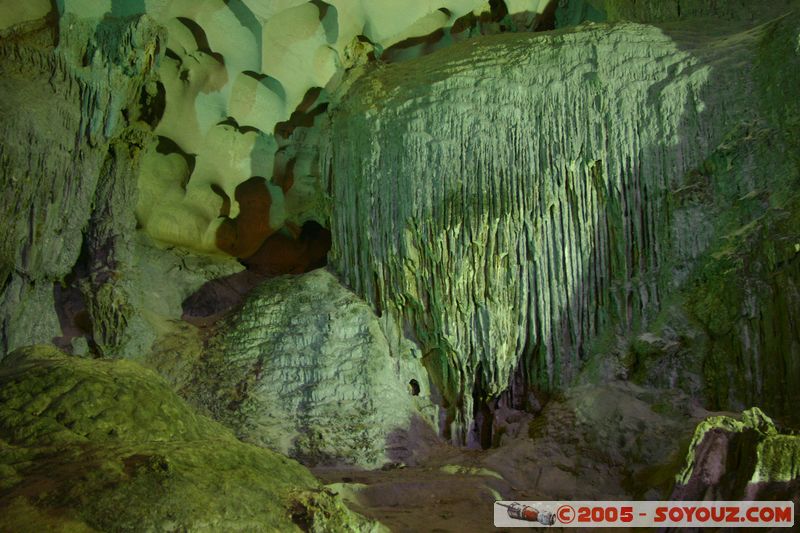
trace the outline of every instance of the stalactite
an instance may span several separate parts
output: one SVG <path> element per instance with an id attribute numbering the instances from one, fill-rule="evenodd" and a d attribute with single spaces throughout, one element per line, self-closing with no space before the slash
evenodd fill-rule
<path id="1" fill-rule="evenodd" d="M 739 46 L 737 69 L 747 69 L 751 36 L 715 41 L 688 33 L 669 37 L 657 28 L 629 24 L 550 35 L 506 35 L 472 41 L 406 64 L 378 69 L 358 80 L 335 110 L 323 156 L 323 175 L 331 176 L 333 244 L 331 262 L 346 282 L 377 308 L 384 309 L 421 345 L 426 365 L 450 407 L 451 438 L 463 442 L 472 411 L 472 392 L 478 383 L 486 398 L 498 395 L 508 386 L 511 371 L 519 362 L 528 367 L 533 384 L 546 390 L 571 380 L 591 341 L 602 329 L 617 324 L 629 329 L 644 322 L 659 300 L 660 269 L 669 246 L 667 194 L 729 126 L 749 85 L 731 86 L 736 69 L 724 67 L 725 46 Z"/>

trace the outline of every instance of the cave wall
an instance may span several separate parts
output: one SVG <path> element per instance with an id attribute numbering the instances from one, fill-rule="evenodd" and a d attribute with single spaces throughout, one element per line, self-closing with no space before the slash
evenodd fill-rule
<path id="1" fill-rule="evenodd" d="M 335 268 L 380 313 L 389 336 L 414 338 L 453 416 L 470 419 L 471 404 L 501 394 L 514 378 L 543 391 L 569 382 L 590 354 L 607 349 L 615 331 L 645 331 L 677 289 L 688 319 L 701 333 L 690 348 L 701 356 L 703 389 L 712 406 L 740 409 L 760 399 L 779 413 L 790 414 L 797 352 L 795 247 L 793 242 L 796 127 L 794 18 L 736 33 L 797 4 L 772 1 L 753 11 L 739 2 L 559 2 L 555 22 L 563 26 L 586 20 L 665 22 L 667 26 L 605 26 L 540 37 L 509 36 L 473 41 L 413 62 L 362 67 L 399 43 L 448 30 L 440 42 L 488 8 L 481 3 L 457 2 L 437 8 L 421 3 L 399 18 L 363 5 L 290 2 L 267 8 L 256 3 L 66 2 L 29 4 L 3 17 L 4 112 L 3 179 L 10 191 L 2 206 L 10 225 L 3 242 L 3 342 L 7 350 L 35 341 L 71 340 L 54 309 L 75 277 L 87 309 L 81 325 L 96 354 L 133 356 L 147 351 L 160 333 L 142 310 L 152 304 L 140 271 L 158 254 L 133 237 L 135 226 L 160 241 L 209 252 L 271 259 L 261 245 L 274 239 L 290 243 L 272 249 L 273 256 L 293 248 L 302 221 L 333 216 Z M 493 15 L 540 14 L 553 7 L 545 2 L 508 2 Z M 171 293 L 161 317 L 177 318 L 176 304 L 204 279 Z M 483 142 L 499 122 L 513 124 L 488 145 Z M 698 22 L 705 16 L 725 21 L 712 31 Z M 776 145 L 789 157 L 775 160 L 768 153 Z M 512 82 L 492 81 L 508 67 Z M 366 147 L 378 150 L 366 160 L 358 152 Z M 330 128 L 325 124 L 328 105 L 334 109 Z M 289 26 L 307 33 L 287 35 Z"/>
<path id="2" fill-rule="evenodd" d="M 796 2 L 457 0 L 403 2 L 207 0 L 201 1 L 36 1 L 8 5 L 0 18 L 0 172 L 0 216 L 6 225 L 0 248 L 0 530 L 206 529 L 376 531 L 383 527 L 346 509 L 355 501 L 419 520 L 414 498 L 431 500 L 444 521 L 469 486 L 480 502 L 505 496 L 672 499 L 797 498 L 798 414 L 800 383 L 800 94 L 800 12 Z M 343 482 L 324 488 L 304 466 L 320 468 Z M 439 432 L 456 444 L 495 449 L 478 453 L 442 445 Z M 711 417 L 706 409 L 745 412 Z"/>
<path id="3" fill-rule="evenodd" d="M 374 70 L 356 81 L 333 111 L 323 158 L 332 196 L 333 266 L 350 286 L 421 346 L 424 361 L 450 412 L 443 431 L 462 443 L 479 404 L 507 389 L 515 371 L 538 390 L 570 384 L 584 360 L 612 349 L 607 339 L 646 329 L 700 263 L 713 271 L 709 284 L 678 305 L 696 320 L 696 299 L 712 298 L 714 320 L 747 307 L 747 298 L 737 293 L 741 286 L 710 248 L 729 238 L 730 225 L 714 220 L 734 192 L 757 195 L 756 186 L 774 190 L 774 201 L 798 182 L 792 155 L 777 174 L 770 174 L 751 156 L 751 166 L 716 168 L 717 195 L 709 204 L 688 206 L 675 200 L 696 186 L 697 167 L 734 139 L 745 139 L 734 156 L 745 158 L 762 148 L 741 129 L 752 122 L 772 123 L 775 113 L 761 104 L 776 96 L 775 82 L 795 96 L 797 86 L 784 79 L 765 82 L 767 62 L 775 73 L 777 61 L 795 63 L 796 17 L 750 29 L 748 22 L 722 22 L 711 32 L 702 22 L 660 27 L 631 24 L 591 26 L 552 35 L 507 35 L 478 39 L 414 61 Z M 716 406 L 737 408 L 740 401 L 773 403 L 765 397 L 794 398 L 793 369 L 798 359 L 793 280 L 786 293 L 775 301 L 776 310 L 744 327 L 738 340 L 731 337 L 742 322 L 734 318 L 721 330 L 702 336 L 704 393 L 728 396 Z M 796 254 L 788 240 L 771 243 L 763 232 L 764 243 L 741 255 L 759 262 L 764 246 L 778 249 L 786 261 Z M 780 282 L 752 281 L 749 294 L 768 299 Z M 741 220 L 759 218 L 766 208 L 729 207 Z M 764 343 L 782 366 L 763 361 Z M 752 328 L 776 330 L 770 342 Z"/>
<path id="4" fill-rule="evenodd" d="M 555 15 L 556 27 L 565 27 L 579 24 L 586 21 L 595 22 L 607 22 L 630 21 L 646 23 L 658 23 L 680 21 L 688 21 L 693 19 L 746 21 L 752 23 L 769 20 L 785 13 L 792 8 L 793 0 L 604 0 L 563 0 L 558 3 Z"/>
<path id="5" fill-rule="evenodd" d="M 326 109 L 322 88 L 337 85 L 346 68 L 368 61 L 368 55 L 418 35 L 425 35 L 490 8 L 484 1 L 453 1 L 438 5 L 418 1 L 398 11 L 373 3 L 284 2 L 266 5 L 259 2 L 136 2 L 67 0 L 10 6 L 0 18 L 4 80 L 2 180 L 8 191 L 1 207 L 9 226 L 1 244 L 4 352 L 31 342 L 61 342 L 67 347 L 76 333 L 89 334 L 90 344 L 76 349 L 129 357 L 147 350 L 158 335 L 140 309 L 151 304 L 139 295 L 149 288 L 135 271 L 148 266 L 136 254 L 154 255 L 150 246 L 138 250 L 132 233 L 138 228 L 163 247 L 176 245 L 206 254 L 251 258 L 268 268 L 291 272 L 324 262 L 325 237 L 307 242 L 301 226 L 310 219 L 326 224 L 325 196 L 315 166 L 316 151 L 303 148 L 303 140 L 287 139 L 293 130 Z M 74 319 L 53 312 L 67 297 L 89 307 L 73 333 Z M 272 258 L 296 249 L 294 261 Z M 71 295 L 78 279 L 82 297 Z M 517 7 L 532 10 L 533 2 Z"/>
<path id="6" fill-rule="evenodd" d="M 708 342 L 702 347 L 706 391 L 710 407 L 718 409 L 741 410 L 756 404 L 772 416 L 795 425 L 799 419 L 795 408 L 800 382 L 800 330 L 796 315 L 800 305 L 800 243 L 798 211 L 800 175 L 800 110 L 797 97 L 800 84 L 800 21 L 796 13 L 768 25 L 758 48 L 753 72 L 757 94 L 752 118 L 743 117 L 740 123 L 693 173 L 689 184 L 693 191 L 675 203 L 693 204 L 695 209 L 705 210 L 717 237 L 701 260 L 686 289 L 687 308 L 702 329 Z"/>
<path id="7" fill-rule="evenodd" d="M 262 2 L 254 0 L 154 1 L 141 2 L 64 0 L 57 3 L 59 16 L 73 16 L 91 23 L 110 17 L 121 18 L 144 15 L 166 28 L 163 56 L 157 67 L 159 77 L 155 95 L 161 103 L 155 132 L 159 141 L 146 149 L 138 176 L 140 195 L 135 215 L 143 229 L 157 241 L 187 247 L 205 253 L 226 253 L 245 258 L 253 254 L 266 239 L 278 231 L 291 232 L 308 220 L 325 223 L 326 213 L 313 207 L 313 197 L 322 195 L 318 177 L 309 167 L 314 163 L 296 152 L 286 133 L 326 107 L 326 91 L 337 86 L 346 70 L 381 56 L 383 51 L 406 41 L 431 35 L 436 42 L 460 21 L 469 21 L 492 9 L 486 0 L 415 1 L 411 2 L 313 1 Z M 545 10 L 550 1 L 518 2 L 511 9 L 537 14 Z M 269 218 L 254 225 L 250 204 L 254 202 L 268 210 Z"/>
<path id="8" fill-rule="evenodd" d="M 120 263 L 131 262 L 126 246 L 135 225 L 129 206 L 136 203 L 136 176 L 138 153 L 151 137 L 150 126 L 139 119 L 140 110 L 155 82 L 159 43 L 164 37 L 161 28 L 147 19 L 111 20 L 98 27 L 68 17 L 63 21 L 65 32 L 54 28 L 51 19 L 39 20 L 34 30 L 17 35 L 10 33 L 3 40 L 1 53 L 4 85 L 2 151 L 3 214 L 7 224 L 2 243 L 2 352 L 33 342 L 51 342 L 62 333 L 55 311 L 54 284 L 64 282 L 83 252 L 96 265 L 96 276 L 90 297 L 99 342 L 117 348 L 120 340 L 111 337 L 125 328 L 110 326 L 103 321 L 126 322 L 125 294 L 109 295 L 105 277 Z"/>

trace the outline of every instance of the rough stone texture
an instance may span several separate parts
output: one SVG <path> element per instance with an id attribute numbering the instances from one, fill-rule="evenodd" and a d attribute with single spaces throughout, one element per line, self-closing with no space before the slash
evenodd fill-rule
<path id="1" fill-rule="evenodd" d="M 607 21 L 611 22 L 622 21 L 651 22 L 680 21 L 702 18 L 721 20 L 736 20 L 753 22 L 774 18 L 790 10 L 796 0 L 727 0 L 723 1 L 705 0 L 560 0 L 556 12 L 556 27 L 560 28 L 578 24 L 585 21 L 598 22 Z"/>
<path id="2" fill-rule="evenodd" d="M 158 27 L 146 19 L 114 20 L 95 29 L 66 17 L 57 33 L 50 24 L 3 40 L 1 52 L 3 75 L 2 127 L 0 149 L 0 178 L 5 192 L 0 210 L 6 227 L 0 245 L 2 288 L 2 352 L 33 341 L 50 342 L 61 333 L 53 306 L 53 283 L 64 279 L 80 257 L 84 229 L 94 213 L 96 225 L 87 245 L 90 258 L 105 267 L 96 283 L 97 293 L 92 295 L 92 311 L 99 347 L 118 348 L 126 331 L 125 295 L 113 284 L 100 291 L 100 285 L 105 285 L 116 260 L 125 260 L 124 248 L 116 242 L 122 231 L 133 228 L 133 217 L 116 216 L 132 212 L 135 194 L 136 152 L 148 136 L 147 124 L 140 124 L 134 108 L 140 106 L 140 93 L 152 71 L 160 36 Z M 101 302 L 101 295 L 113 295 L 109 302 Z"/>
<path id="3" fill-rule="evenodd" d="M 687 445 L 691 438 L 693 426 L 708 414 L 691 398 L 677 391 L 655 391 L 616 379 L 610 378 L 599 384 L 587 384 L 574 387 L 552 398 L 529 424 L 527 431 L 517 437 L 503 438 L 498 448 L 489 450 L 482 464 L 501 474 L 510 486 L 526 495 L 525 499 L 568 498 L 592 500 L 606 497 L 624 499 L 666 499 L 672 490 L 675 472 L 681 467 Z"/>
<path id="4" fill-rule="evenodd" d="M 710 408 L 738 411 L 756 405 L 778 420 L 796 425 L 800 422 L 797 406 L 800 389 L 800 326 L 796 317 L 800 304 L 800 204 L 800 74 L 800 15 L 800 10 L 767 25 L 755 66 L 760 116 L 737 126 L 692 175 L 689 192 L 676 200 L 704 211 L 717 236 L 689 280 L 686 297 L 688 309 L 705 334 L 707 343 L 696 350 L 703 354 L 706 391 Z"/>
<path id="5" fill-rule="evenodd" d="M 495 415 L 522 420 L 524 430 L 517 435 L 502 434 L 498 447 L 488 450 L 470 450 L 446 445 L 442 441 L 432 443 L 424 467 L 374 471 L 331 469 L 314 469 L 315 473 L 341 495 L 356 512 L 380 521 L 395 531 L 417 530 L 422 522 L 427 530 L 482 531 L 491 529 L 493 500 L 607 499 L 632 500 L 666 500 L 671 494 L 676 473 L 684 464 L 686 450 L 696 424 L 709 415 L 685 395 L 675 391 L 655 391 L 608 377 L 602 384 L 584 385 L 554 397 L 536 414 L 507 411 Z"/>
<path id="6" fill-rule="evenodd" d="M 698 425 L 688 451 L 685 465 L 676 477 L 677 483 L 672 497 L 679 499 L 696 500 L 748 500 L 763 499 L 772 500 L 797 499 L 798 480 L 800 476 L 800 436 L 793 434 L 781 434 L 770 418 L 756 407 L 743 412 L 740 419 L 727 416 L 717 416 L 706 419 Z"/>
<path id="7" fill-rule="evenodd" d="M 202 345 L 199 333 L 194 326 L 181 321 L 184 301 L 210 280 L 234 275 L 243 269 L 242 265 L 230 257 L 197 255 L 181 248 L 157 246 L 145 233 L 132 231 L 123 235 L 129 263 L 121 265 L 122 270 L 106 271 L 102 269 L 91 275 L 89 265 L 79 264 L 70 283 L 58 287 L 56 301 L 62 332 L 56 344 L 70 352 L 99 355 L 104 354 L 95 344 L 94 328 L 86 309 L 86 301 L 114 304 L 117 289 L 123 293 L 127 320 L 123 331 L 128 339 L 123 349 L 112 351 L 112 356 L 129 358 L 156 369 L 173 382 L 179 382 L 187 378 L 192 364 L 199 355 Z M 91 281 L 102 278 L 113 281 L 96 287 Z M 141 346 L 141 351 L 132 351 L 137 346 Z"/>
<path id="8" fill-rule="evenodd" d="M 197 254 L 185 248 L 159 245 L 145 234 L 138 231 L 135 237 L 133 279 L 131 283 L 137 287 L 137 305 L 163 317 L 178 318 L 183 312 L 183 303 L 202 286 L 211 280 L 228 277 L 241 272 L 245 269 L 238 261 L 226 256 L 214 256 Z"/>
<path id="9" fill-rule="evenodd" d="M 81 356 L 126 356 L 158 370 L 170 385 L 249 440 L 325 467 L 351 501 L 399 529 L 471 529 L 488 515 L 491 499 L 773 497 L 798 499 L 798 435 L 779 431 L 757 411 L 700 425 L 679 489 L 671 490 L 702 408 L 739 410 L 756 404 L 782 425 L 797 427 L 800 386 L 800 195 L 800 22 L 797 14 L 767 21 L 799 2 L 609 0 L 561 1 L 559 26 L 590 20 L 658 22 L 588 25 L 576 31 L 479 39 L 403 65 L 391 65 L 477 34 L 535 28 L 548 1 L 526 0 L 487 3 L 468 0 L 393 2 L 202 0 L 36 2 L 0 14 L 0 178 L 6 192 L 0 205 L 6 231 L 0 239 L 0 339 L 7 347 L 52 339 Z M 241 442 L 179 401 L 155 375 L 131 364 L 70 358 L 41 348 L 10 355 L 0 377 L 0 530 L 220 529 L 225 527 L 330 530 L 361 526 L 298 465 Z M 324 263 L 327 232 L 303 222 L 334 215 L 335 265 L 373 310 L 324 272 L 272 281 L 244 300 L 260 275 L 306 270 Z M 235 261 L 152 245 L 146 234 L 208 252 L 220 249 L 247 259 L 248 273 Z M 444 407 L 440 425 L 453 441 L 494 448 L 482 451 L 446 446 L 433 435 L 434 401 Z M 340 83 L 353 91 L 340 102 L 330 94 Z"/>
<path id="10" fill-rule="evenodd" d="M 30 44 L 4 39 L 2 49 L 2 141 L 0 145 L 2 168 L 2 216 L 4 227 L 0 249 L 2 254 L 3 350 L 24 344 L 30 339 L 48 341 L 59 332 L 52 308 L 52 281 L 69 272 L 80 251 L 81 233 L 67 228 L 83 228 L 91 212 L 90 206 L 103 152 L 94 150 L 74 134 L 82 121 L 80 88 L 63 59 L 52 55 L 52 32 L 43 30 L 36 37 L 29 35 Z M 50 102 L 52 107 L 39 107 L 39 101 Z M 29 328 L 29 324 L 38 324 L 38 328 Z M 52 113 L 54 107 L 61 112 Z M 55 187 L 64 182 L 65 187 Z"/>
<path id="11" fill-rule="evenodd" d="M 33 529 L 53 531 L 209 531 L 232 530 L 267 531 L 342 531 L 369 530 L 371 524 L 347 511 L 339 500 L 323 489 L 303 466 L 278 454 L 239 442 L 226 428 L 194 412 L 158 375 L 133 363 L 92 361 L 69 357 L 48 346 L 38 346 L 19 350 L 9 355 L 0 368 L 0 508 L 2 527 L 19 532 Z"/>
<path id="12" fill-rule="evenodd" d="M 763 36 L 752 64 L 750 88 L 758 98 L 702 162 L 686 174 L 683 186 L 672 190 L 670 197 L 672 255 L 665 263 L 672 273 L 665 302 L 657 318 L 631 344 L 631 378 L 651 385 L 677 387 L 704 400 L 708 409 L 735 411 L 757 406 L 782 423 L 796 426 L 800 416 L 796 408 L 800 386 L 800 333 L 795 313 L 800 306 L 800 246 L 796 228 L 800 225 L 798 186 L 800 182 L 800 109 L 798 105 L 800 54 L 796 43 L 800 34 L 800 19 L 797 12 L 763 25 Z"/>
<path id="13" fill-rule="evenodd" d="M 166 58 L 159 64 L 160 82 L 158 90 L 165 111 L 156 131 L 161 139 L 160 149 L 147 152 L 139 177 L 143 193 L 136 212 L 143 229 L 159 240 L 208 252 L 223 250 L 239 255 L 240 246 L 230 246 L 231 227 L 250 224 L 240 216 L 239 186 L 251 179 L 266 179 L 270 210 L 268 219 L 260 219 L 260 240 L 287 224 L 299 225 L 310 219 L 325 223 L 325 212 L 314 205 L 322 196 L 319 175 L 307 166 L 308 160 L 294 155 L 281 130 L 294 128 L 306 112 L 324 112 L 326 91 L 339 85 L 345 71 L 380 55 L 392 46 L 401 48 L 387 55 L 396 60 L 425 53 L 432 45 L 445 46 L 464 33 L 493 8 L 486 0 L 409 0 L 403 3 L 379 0 L 352 0 L 265 2 L 254 0 L 179 0 L 168 2 L 89 3 L 78 0 L 65 0 L 60 12 L 96 22 L 108 15 L 117 18 L 145 13 L 167 28 Z M 509 1 L 506 11 L 536 18 L 553 0 Z M 289 184 L 282 179 L 287 173 L 294 174 Z"/>
<path id="14" fill-rule="evenodd" d="M 0 34 L 10 34 L 18 32 L 21 27 L 27 29 L 32 24 L 36 24 L 53 13 L 54 9 L 53 3 L 48 0 L 32 0 L 24 3 L 6 2 L 3 8 L 3 12 L 0 16 Z"/>
<path id="15" fill-rule="evenodd" d="M 67 0 L 57 3 L 61 17 L 76 17 L 89 24 L 145 14 L 166 28 L 165 58 L 159 63 L 159 86 L 152 91 L 162 101 L 163 113 L 156 132 L 162 138 L 161 151 L 148 151 L 139 176 L 143 194 L 136 210 L 139 221 L 147 233 L 159 240 L 208 252 L 219 251 L 216 231 L 234 224 L 241 225 L 236 187 L 253 178 L 268 179 L 286 168 L 275 157 L 282 144 L 275 132 L 282 123 L 290 122 L 297 109 L 315 103 L 315 97 L 306 103 L 310 90 L 337 85 L 344 70 L 396 43 L 452 27 L 461 17 L 490 10 L 486 0 L 410 0 L 401 5 L 391 1 L 357 0 L 263 2 L 259 0 L 188 0 L 135 2 Z M 300 226 L 309 214 L 308 206 L 298 206 L 295 200 L 307 196 L 307 185 L 318 181 L 318 176 L 297 173 L 298 190 L 280 187 L 277 179 L 267 185 L 272 208 L 268 222 L 270 231 L 279 230 L 287 219 Z M 14 13 L 9 18 L 25 18 L 36 13 Z M 311 213 L 321 223 L 324 214 Z"/>
<path id="16" fill-rule="evenodd" d="M 426 366 L 442 392 L 450 412 L 445 433 L 463 443 L 475 403 L 504 391 L 517 367 L 528 382 L 545 389 L 567 383 L 590 352 L 592 338 L 612 325 L 637 330 L 657 313 L 672 273 L 662 267 L 672 256 L 693 258 L 697 244 L 671 240 L 670 193 L 686 185 L 685 173 L 699 163 L 744 116 L 756 90 L 751 74 L 761 31 L 734 33 L 742 27 L 720 24 L 712 35 L 695 25 L 669 31 L 633 24 L 587 27 L 555 34 L 505 35 L 475 39 L 420 59 L 375 70 L 356 81 L 333 112 L 324 160 L 333 198 L 331 263 L 344 280 L 380 312 L 386 312 L 421 344 Z"/>
<path id="17" fill-rule="evenodd" d="M 387 462 L 407 460 L 408 430 L 414 417 L 432 417 L 424 371 L 410 353 L 393 350 L 369 307 L 346 289 L 326 270 L 318 270 L 299 277 L 276 278 L 255 288 L 240 310 L 220 328 L 217 344 L 197 367 L 193 383 L 182 392 L 192 401 L 208 408 L 213 417 L 230 427 L 243 439 L 286 453 L 308 464 L 352 464 L 375 468 Z M 419 394 L 412 396 L 411 379 L 417 379 Z"/>
<path id="18" fill-rule="evenodd" d="M 177 387 L 189 377 L 191 369 L 203 348 L 201 334 L 195 326 L 180 320 L 183 313 L 183 302 L 210 280 L 227 277 L 242 271 L 243 266 L 230 257 L 198 255 L 177 247 L 164 247 L 155 243 L 145 233 L 137 232 L 132 237 L 132 264 L 126 271 L 125 288 L 130 297 L 129 302 L 138 321 L 135 330 L 129 326 L 129 330 L 137 331 L 139 343 L 147 347 L 136 353 L 119 354 L 155 369 Z"/>

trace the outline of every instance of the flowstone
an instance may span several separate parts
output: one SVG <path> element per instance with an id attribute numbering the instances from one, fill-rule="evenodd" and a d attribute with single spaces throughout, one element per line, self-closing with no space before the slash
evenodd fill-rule
<path id="1" fill-rule="evenodd" d="M 478 38 L 416 60 L 374 69 L 356 81 L 334 108 L 322 160 L 333 192 L 331 265 L 347 284 L 416 340 L 423 350 L 425 366 L 442 393 L 449 414 L 442 431 L 456 442 L 464 442 L 478 405 L 505 391 L 515 370 L 532 387 L 547 390 L 567 385 L 590 354 L 592 339 L 616 327 L 628 332 L 646 325 L 662 304 L 671 273 L 661 269 L 673 255 L 689 255 L 692 244 L 674 240 L 670 232 L 672 191 L 685 186 L 685 176 L 747 113 L 756 91 L 751 74 L 762 31 L 712 35 L 691 25 L 670 33 L 653 26 L 624 23 L 586 26 L 568 32 L 502 35 Z"/>
<path id="2" fill-rule="evenodd" d="M 153 84 L 163 30 L 146 17 L 108 20 L 91 26 L 66 16 L 60 27 L 44 19 L 20 34 L 6 36 L 0 45 L 3 99 L 0 105 L 0 182 L 5 192 L 0 203 L 0 215 L 5 227 L 0 245 L 0 357 L 20 346 L 37 342 L 51 342 L 63 332 L 54 309 L 54 284 L 64 284 L 82 256 L 92 269 L 84 291 L 96 348 L 106 355 L 130 354 L 148 346 L 142 336 L 141 317 L 132 311 L 125 281 L 131 261 L 130 236 L 137 226 L 133 214 L 140 149 L 149 142 L 152 134 L 146 115 L 150 104 L 146 86 Z"/>

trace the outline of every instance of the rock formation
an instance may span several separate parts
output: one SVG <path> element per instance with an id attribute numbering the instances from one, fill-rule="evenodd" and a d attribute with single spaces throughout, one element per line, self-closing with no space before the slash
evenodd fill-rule
<path id="1" fill-rule="evenodd" d="M 54 349 L 41 346 L 22 349 L 9 355 L 0 375 L 0 426 L 3 480 L 2 487 L 3 529 L 25 531 L 37 529 L 67 531 L 128 530 L 153 531 L 180 528 L 196 531 L 217 531 L 221 529 L 258 529 L 269 523 L 271 529 L 290 530 L 303 523 L 318 530 L 367 530 L 370 525 L 347 511 L 337 499 L 323 489 L 304 467 L 278 454 L 240 442 L 224 427 L 195 413 L 156 373 L 127 361 L 92 361 L 68 357 Z"/>
<path id="2" fill-rule="evenodd" d="M 800 502 L 797 470 L 800 377 L 800 1 L 606 0 L 130 0 L 6 2 L 0 16 L 0 212 L 0 531 L 276 531 L 487 530 L 494 500 L 779 498 Z"/>
<path id="3" fill-rule="evenodd" d="M 183 392 L 190 400 L 204 407 L 246 441 L 288 454 L 308 464 L 351 464 L 374 468 L 395 460 L 408 459 L 404 446 L 413 417 L 435 419 L 437 413 L 430 402 L 424 370 L 408 344 L 390 347 L 377 319 L 366 304 L 341 286 L 331 274 L 322 269 L 294 278 L 279 278 L 256 287 L 235 315 L 219 328 L 219 334 L 198 366 L 191 383 Z M 411 380 L 420 385 L 412 391 Z"/>
<path id="4" fill-rule="evenodd" d="M 741 420 L 727 416 L 711 417 L 698 425 L 690 446 L 686 464 L 678 477 L 675 495 L 678 499 L 695 500 L 780 500 L 791 499 L 797 490 L 797 479 L 800 474 L 800 437 L 794 434 L 779 433 L 772 420 L 756 407 L 742 413 Z"/>
<path id="5" fill-rule="evenodd" d="M 780 195 L 798 175 L 791 162 L 754 184 L 758 170 L 730 160 L 734 142 L 758 160 L 763 135 L 796 147 L 794 133 L 786 139 L 765 125 L 775 94 L 766 94 L 767 67 L 782 57 L 797 65 L 796 53 L 786 56 L 774 32 L 795 31 L 794 23 L 786 20 L 752 30 L 708 35 L 688 26 L 670 31 L 643 25 L 588 26 L 574 31 L 543 35 L 510 34 L 471 40 L 423 58 L 372 72 L 353 84 L 333 113 L 325 155 L 333 198 L 331 263 L 353 289 L 411 333 L 423 350 L 424 361 L 451 411 L 454 440 L 462 443 L 477 403 L 505 391 L 513 371 L 522 372 L 528 384 L 544 390 L 570 382 L 586 358 L 598 349 L 592 342 L 618 327 L 623 331 L 646 329 L 698 259 L 728 232 L 702 209 L 730 209 L 726 192 L 736 190 L 745 203 L 766 187 Z M 707 156 L 728 150 L 729 167 L 714 199 L 701 207 L 680 205 L 678 199 L 698 188 L 697 175 L 717 171 Z M 737 214 L 751 224 L 732 232 L 755 232 L 760 220 L 772 220 L 769 206 Z M 786 328 L 784 348 L 796 355 L 797 329 L 779 318 L 771 327 Z M 760 365 L 758 342 L 737 349 L 749 365 Z M 788 240 L 774 253 L 788 263 L 796 252 Z M 744 378 L 750 385 L 773 378 L 765 367 L 757 378 L 755 369 Z M 745 303 L 726 288 L 733 314 Z M 773 388 L 782 400 L 795 386 L 781 383 Z M 690 307 L 702 322 L 704 312 L 690 296 Z M 795 74 L 772 82 L 790 87 Z M 787 273 L 786 284 L 795 288 L 796 277 Z M 731 386 L 732 398 L 747 393 Z"/>

